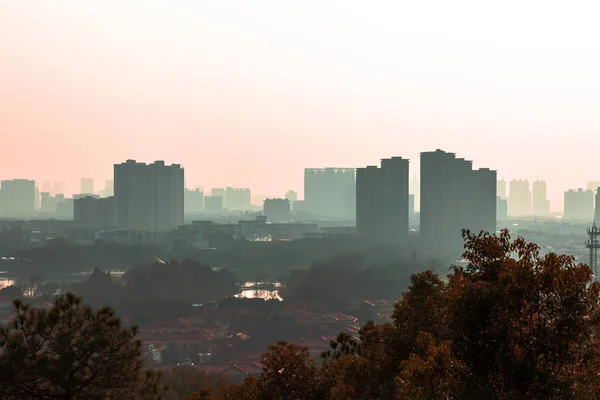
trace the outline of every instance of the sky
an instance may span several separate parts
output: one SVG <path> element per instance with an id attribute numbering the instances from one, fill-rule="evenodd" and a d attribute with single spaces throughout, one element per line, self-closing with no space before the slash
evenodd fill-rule
<path id="1" fill-rule="evenodd" d="M 600 5 L 593 1 L 410 1 L 166 0 L 40 1 L 0 1 L 0 179 L 27 178 L 39 181 L 65 181 L 69 190 L 78 191 L 80 177 L 95 177 L 98 190 L 112 175 L 112 165 L 130 158 L 148 162 L 158 159 L 183 165 L 188 185 L 248 187 L 255 193 L 282 196 L 289 188 L 302 192 L 304 167 L 358 167 L 377 164 L 382 157 L 401 156 L 411 159 L 411 175 L 419 173 L 418 153 L 439 148 L 473 160 L 475 166 L 497 169 L 499 178 L 545 179 L 554 208 L 561 204 L 563 190 L 585 186 L 587 180 L 600 180 L 600 169 L 593 164 L 600 149 Z"/>

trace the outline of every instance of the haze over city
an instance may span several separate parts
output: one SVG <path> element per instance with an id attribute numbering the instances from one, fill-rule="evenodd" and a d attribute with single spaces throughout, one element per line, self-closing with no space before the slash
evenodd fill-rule
<path id="1" fill-rule="evenodd" d="M 596 75 L 600 67 L 600 28 L 595 19 L 599 6 L 589 2 L 560 3 L 508 1 L 496 6 L 478 2 L 379 2 L 375 5 L 356 1 L 301 2 L 261 1 L 180 1 L 176 9 L 169 0 L 139 3 L 118 1 L 2 2 L 0 9 L 0 55 L 2 62 L 0 109 L 0 129 L 4 151 L 0 161 L 0 177 L 67 182 L 68 192 L 77 193 L 80 176 L 90 176 L 99 182 L 112 178 L 112 165 L 129 158 L 149 161 L 159 159 L 185 166 L 187 185 L 251 187 L 253 192 L 280 196 L 291 188 L 301 192 L 304 167 L 360 167 L 397 154 L 410 159 L 411 175 L 418 174 L 419 152 L 441 148 L 498 171 L 498 177 L 546 179 L 553 210 L 562 210 L 562 192 L 600 178 L 589 162 L 597 156 L 600 126 L 600 81 Z"/>

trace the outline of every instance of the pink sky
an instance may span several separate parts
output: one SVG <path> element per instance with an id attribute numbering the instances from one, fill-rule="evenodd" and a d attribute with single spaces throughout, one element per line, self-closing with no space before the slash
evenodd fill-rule
<path id="1" fill-rule="evenodd" d="M 599 9 L 593 2 L 569 2 L 567 9 L 539 1 L 498 3 L 501 8 L 473 1 L 376 2 L 307 0 L 300 2 L 281 1 L 121 0 L 96 1 L 64 0 L 55 2 L 27 1 L 0 2 L 0 11 L 0 177 L 66 182 L 71 191 L 79 188 L 79 178 L 88 176 L 102 182 L 112 176 L 112 164 L 131 158 L 146 161 L 160 159 L 185 166 L 187 185 L 250 187 L 254 193 L 281 195 L 291 188 L 302 193 L 303 168 L 331 166 L 356 167 L 378 163 L 378 159 L 395 155 L 411 158 L 412 174 L 418 174 L 418 152 L 441 148 L 474 160 L 475 165 L 495 168 L 503 178 L 547 179 L 553 208 L 560 206 L 563 190 L 585 186 L 586 180 L 600 180 L 600 168 L 594 167 L 600 144 L 600 26 L 596 21 Z"/>

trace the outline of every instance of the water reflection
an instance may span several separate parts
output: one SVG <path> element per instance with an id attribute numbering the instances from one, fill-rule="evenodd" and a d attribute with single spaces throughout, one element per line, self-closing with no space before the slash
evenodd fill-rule
<path id="1" fill-rule="evenodd" d="M 281 286 L 281 282 L 246 282 L 242 284 L 241 292 L 235 297 L 242 298 L 260 298 L 265 300 L 269 300 L 273 299 L 282 300 L 282 299 L 279 295 L 279 289 Z"/>

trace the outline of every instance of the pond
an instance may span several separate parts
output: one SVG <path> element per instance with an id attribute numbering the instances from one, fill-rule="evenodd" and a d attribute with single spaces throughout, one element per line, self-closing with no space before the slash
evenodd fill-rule
<path id="1" fill-rule="evenodd" d="M 282 285 L 280 282 L 244 282 L 241 287 L 241 292 L 235 297 L 242 298 L 261 298 L 265 300 L 269 300 L 273 299 L 282 300 L 282 299 L 279 295 L 279 290 Z"/>

